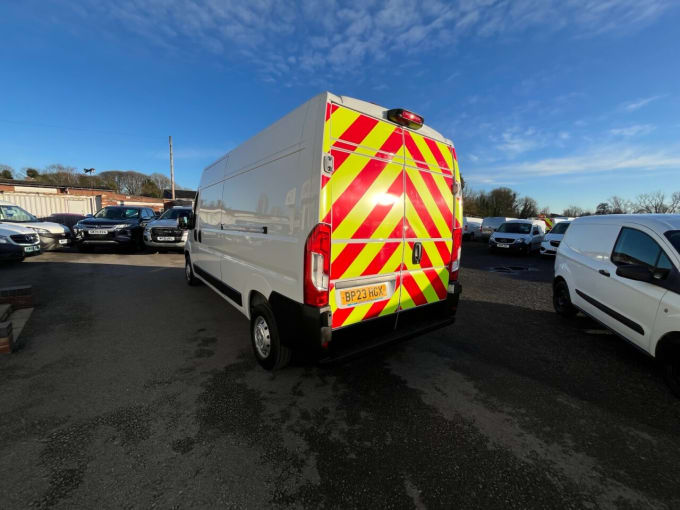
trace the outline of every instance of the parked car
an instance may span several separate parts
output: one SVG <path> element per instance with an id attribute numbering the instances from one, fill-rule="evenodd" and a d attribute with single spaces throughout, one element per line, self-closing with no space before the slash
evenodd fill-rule
<path id="1" fill-rule="evenodd" d="M 464 216 L 463 221 L 463 238 L 473 241 L 477 238 L 481 238 L 481 231 L 483 219 L 474 217 Z"/>
<path id="2" fill-rule="evenodd" d="M 33 230 L 23 226 L 0 222 L 0 260 L 15 260 L 22 261 L 25 257 L 39 255 L 41 252 L 41 245 L 39 235 Z"/>
<path id="3" fill-rule="evenodd" d="M 553 301 L 556 312 L 565 317 L 573 317 L 579 309 L 663 364 L 666 380 L 674 393 L 680 395 L 680 215 L 602 215 L 575 219 L 570 225 L 557 251 L 553 289 Z"/>
<path id="4" fill-rule="evenodd" d="M 35 232 L 39 235 L 41 246 L 41 250 L 46 251 L 63 249 L 69 247 L 72 243 L 72 237 L 70 229 L 66 226 L 59 223 L 40 220 L 30 213 L 19 206 L 13 203 L 5 201 L 0 201 L 0 222 L 21 226 L 28 228 Z"/>
<path id="5" fill-rule="evenodd" d="M 77 248 L 81 251 L 89 251 L 97 246 L 122 247 L 135 251 L 144 247 L 143 232 L 146 225 L 155 218 L 154 212 L 151 208 L 136 206 L 106 206 L 93 216 L 89 216 L 77 223 L 73 229 Z"/>
<path id="6" fill-rule="evenodd" d="M 507 221 L 512 220 L 516 218 L 500 217 L 487 217 L 483 219 L 480 232 L 480 235 L 483 240 L 488 240 L 491 235 L 495 232 L 498 227 Z"/>
<path id="7" fill-rule="evenodd" d="M 185 247 L 185 275 L 189 285 L 201 280 L 249 319 L 254 357 L 267 370 L 284 367 L 294 349 L 303 349 L 325 358 L 335 358 L 381 343 L 449 325 L 454 321 L 460 292 L 458 279 L 463 219 L 460 176 L 452 142 L 425 124 L 420 116 L 402 109 L 387 109 L 369 102 L 322 92 L 206 168 L 201 177 L 193 220 L 180 219 L 182 228 L 192 228 Z"/>
<path id="8" fill-rule="evenodd" d="M 571 222 L 569 221 L 562 221 L 555 224 L 553 228 L 548 232 L 545 235 L 540 248 L 540 254 L 546 256 L 551 255 L 555 255 L 560 244 Z"/>
<path id="9" fill-rule="evenodd" d="M 529 220 L 517 219 L 502 223 L 491 236 L 489 239 L 489 249 L 492 253 L 497 250 L 517 252 L 527 254 L 539 250 L 542 241 L 545 234 L 545 223 L 541 220 Z"/>
<path id="10" fill-rule="evenodd" d="M 149 247 L 162 251 L 170 249 L 176 249 L 183 250 L 188 234 L 187 230 L 181 230 L 178 226 L 178 219 L 181 217 L 189 217 L 192 211 L 192 207 L 177 206 L 169 209 L 162 214 L 159 218 L 148 223 L 145 228 L 144 233 L 144 243 Z"/>

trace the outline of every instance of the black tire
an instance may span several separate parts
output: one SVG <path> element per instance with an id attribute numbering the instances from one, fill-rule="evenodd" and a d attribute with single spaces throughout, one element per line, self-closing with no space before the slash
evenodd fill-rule
<path id="1" fill-rule="evenodd" d="M 275 319 L 270 307 L 264 302 L 253 307 L 251 314 L 251 322 L 250 326 L 251 340 L 254 355 L 258 363 L 265 369 L 270 371 L 284 368 L 290 362 L 292 351 L 281 343 Z"/>
<path id="2" fill-rule="evenodd" d="M 196 286 L 200 284 L 200 281 L 195 277 L 192 266 L 190 261 L 190 257 L 187 255 L 185 258 L 185 280 L 189 286 Z"/>
<path id="3" fill-rule="evenodd" d="M 564 280 L 560 280 L 554 285 L 553 294 L 553 305 L 556 313 L 565 318 L 573 318 L 578 312 L 571 302 L 568 286 Z"/>
<path id="4" fill-rule="evenodd" d="M 664 378 L 667 384 L 676 397 L 680 397 L 680 347 L 675 346 L 666 350 L 661 360 Z"/>

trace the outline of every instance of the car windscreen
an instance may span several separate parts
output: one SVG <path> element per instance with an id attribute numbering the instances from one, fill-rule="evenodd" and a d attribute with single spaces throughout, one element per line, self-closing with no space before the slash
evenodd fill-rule
<path id="1" fill-rule="evenodd" d="M 138 218 L 140 213 L 139 209 L 132 208 L 116 207 L 107 207 L 97 212 L 94 216 L 95 218 L 104 219 L 121 220 Z"/>
<path id="2" fill-rule="evenodd" d="M 20 207 L 13 205 L 0 205 L 0 221 L 13 222 L 36 222 L 39 220 L 37 218 Z"/>
<path id="3" fill-rule="evenodd" d="M 569 222 L 561 222 L 556 224 L 550 232 L 552 234 L 564 234 L 567 230 L 570 224 Z"/>
<path id="4" fill-rule="evenodd" d="M 189 209 L 169 209 L 158 219 L 177 219 L 180 217 L 189 217 L 191 210 Z"/>
<path id="5" fill-rule="evenodd" d="M 522 234 L 529 234 L 531 231 L 531 224 L 527 223 L 511 223 L 503 223 L 497 230 L 497 232 L 505 233 Z"/>
<path id="6" fill-rule="evenodd" d="M 676 230 L 672 231 L 668 231 L 664 234 L 666 237 L 671 243 L 677 252 L 680 254 L 680 230 Z"/>

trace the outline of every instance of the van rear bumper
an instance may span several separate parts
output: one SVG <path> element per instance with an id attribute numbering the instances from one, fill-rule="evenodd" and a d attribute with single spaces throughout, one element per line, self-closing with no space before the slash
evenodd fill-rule
<path id="1" fill-rule="evenodd" d="M 423 306 L 391 315 L 374 319 L 332 331 L 330 310 L 303 305 L 275 293 L 270 296 L 270 303 L 276 318 L 280 336 L 283 343 L 293 349 L 302 350 L 322 361 L 335 361 L 350 358 L 358 354 L 395 342 L 448 326 L 454 322 L 462 287 L 457 283 L 454 292 L 447 295 L 447 299 L 433 304 Z"/>

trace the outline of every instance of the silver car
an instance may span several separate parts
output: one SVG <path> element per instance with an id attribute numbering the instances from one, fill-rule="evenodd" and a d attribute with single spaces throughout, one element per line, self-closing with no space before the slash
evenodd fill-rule
<path id="1" fill-rule="evenodd" d="M 192 211 L 191 207 L 177 206 L 167 210 L 156 220 L 150 222 L 146 225 L 143 236 L 145 245 L 159 251 L 172 250 L 183 250 L 188 235 L 188 231 L 178 229 L 178 218 L 184 216 L 189 217 Z"/>

